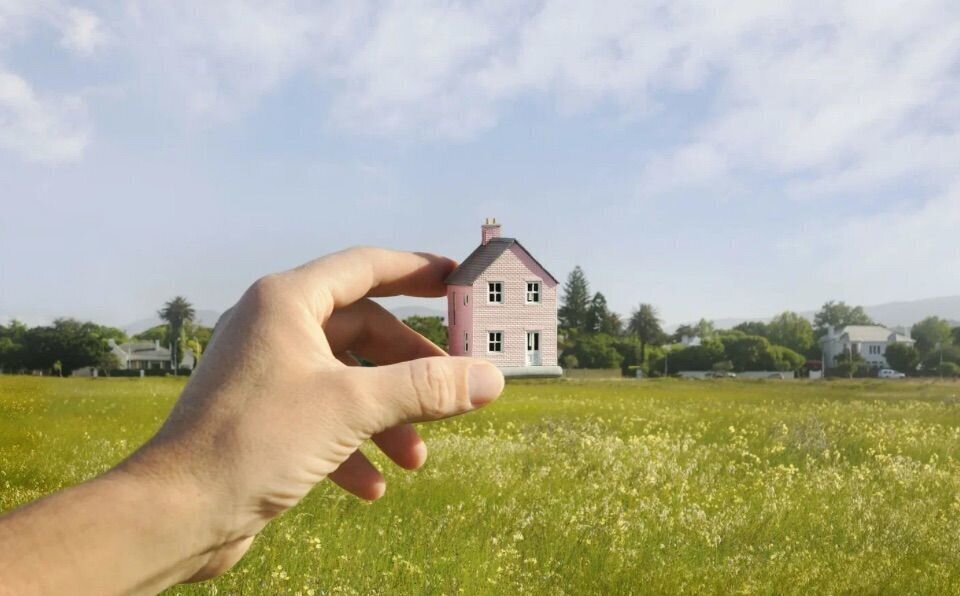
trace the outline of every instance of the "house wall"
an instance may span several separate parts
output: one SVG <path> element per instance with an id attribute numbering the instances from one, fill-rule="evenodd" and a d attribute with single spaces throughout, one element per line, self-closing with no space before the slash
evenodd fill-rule
<path id="1" fill-rule="evenodd" d="M 469 333 L 469 344 L 472 352 L 473 344 L 473 307 L 474 303 L 473 290 L 472 286 L 448 286 L 447 290 L 448 310 L 447 316 L 449 353 L 454 356 L 466 356 L 473 355 L 464 350 L 464 332 Z M 465 305 L 464 296 L 469 297 Z"/>
<path id="2" fill-rule="evenodd" d="M 842 337 L 826 340 L 822 345 L 826 366 L 831 367 L 837 366 L 837 359 L 849 351 L 860 356 L 869 366 L 877 368 L 885 368 L 889 366 L 885 358 L 886 347 L 892 342 L 850 342 Z M 871 353 L 871 347 L 875 348 L 880 353 Z"/>
<path id="3" fill-rule="evenodd" d="M 516 247 L 510 247 L 473 284 L 471 301 L 472 305 L 470 355 L 486 359 L 499 366 L 526 366 L 526 331 L 540 331 L 541 366 L 557 366 L 557 284 L 551 280 L 537 263 Z M 537 304 L 525 304 L 526 281 L 541 281 L 541 302 Z M 488 303 L 488 282 L 503 282 L 503 304 L 492 304 Z M 489 331 L 501 331 L 503 335 L 503 353 L 489 353 L 487 340 Z"/>

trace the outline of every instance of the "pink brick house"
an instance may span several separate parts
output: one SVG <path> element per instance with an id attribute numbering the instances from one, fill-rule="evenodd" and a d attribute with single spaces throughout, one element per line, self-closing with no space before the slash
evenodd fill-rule
<path id="1" fill-rule="evenodd" d="M 516 239 L 500 237 L 500 226 L 494 219 L 486 221 L 482 227 L 482 243 L 444 280 L 447 285 L 449 346 L 451 355 L 483 358 L 495 364 L 508 376 L 559 376 L 563 372 L 557 364 L 557 281 Z"/>

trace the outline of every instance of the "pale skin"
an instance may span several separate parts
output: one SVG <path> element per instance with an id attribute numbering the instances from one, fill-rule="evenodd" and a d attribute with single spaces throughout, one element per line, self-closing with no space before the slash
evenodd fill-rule
<path id="1" fill-rule="evenodd" d="M 440 256 L 359 247 L 321 258 L 295 269 L 259 279 L 221 319 L 203 359 L 159 433 L 124 462 L 96 479 L 47 497 L 0 517 L 0 594 L 152 594 L 177 583 L 203 580 L 222 574 L 238 562 L 267 522 L 294 506 L 318 483 L 327 478 L 359 497 L 372 500 L 384 495 L 385 479 L 358 449 L 369 439 L 401 468 L 416 469 L 425 463 L 426 449 L 413 424 L 463 414 L 489 403 L 503 391 L 503 376 L 493 365 L 477 359 L 450 357 L 367 298 L 392 295 L 443 296 L 443 280 L 456 263 Z M 351 353 L 376 363 L 378 367 L 357 367 Z"/>

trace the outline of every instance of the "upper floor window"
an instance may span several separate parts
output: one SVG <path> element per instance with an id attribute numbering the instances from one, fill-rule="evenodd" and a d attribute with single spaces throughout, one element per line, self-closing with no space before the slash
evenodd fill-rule
<path id="1" fill-rule="evenodd" d="M 541 295 L 540 288 L 540 282 L 526 282 L 526 303 L 539 303 Z"/>
<path id="2" fill-rule="evenodd" d="M 488 282 L 488 302 L 493 303 L 503 303 L 503 282 Z"/>

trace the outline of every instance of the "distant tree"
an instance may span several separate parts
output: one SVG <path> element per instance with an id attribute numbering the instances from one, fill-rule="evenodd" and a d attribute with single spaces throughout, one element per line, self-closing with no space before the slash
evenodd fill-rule
<path id="1" fill-rule="evenodd" d="M 142 341 L 158 341 L 164 345 L 169 345 L 171 337 L 170 327 L 166 324 L 161 324 L 148 329 L 134 336 L 134 339 Z"/>
<path id="2" fill-rule="evenodd" d="M 561 327 L 581 331 L 587 330 L 587 320 L 590 307 L 590 296 L 589 285 L 582 269 L 578 265 L 570 273 L 564 286 L 564 292 L 562 298 L 562 304 L 558 312 Z"/>
<path id="3" fill-rule="evenodd" d="M 721 340 L 726 358 L 733 364 L 733 370 L 738 372 L 764 370 L 771 370 L 774 366 L 774 360 L 772 355 L 770 342 L 765 338 L 758 336 L 722 336 Z"/>
<path id="4" fill-rule="evenodd" d="M 767 326 L 767 337 L 772 344 L 784 346 L 797 353 L 806 354 L 810 351 L 814 344 L 814 332 L 811 323 L 805 318 L 793 312 L 786 311 L 773 318 Z"/>
<path id="5" fill-rule="evenodd" d="M 693 337 L 697 335 L 697 329 L 694 325 L 686 324 L 682 324 L 677 327 L 670 338 L 674 342 L 680 342 L 685 337 Z"/>
<path id="6" fill-rule="evenodd" d="M 835 366 L 830 372 L 831 376 L 852 378 L 857 377 L 864 377 L 869 375 L 870 371 L 870 367 L 859 354 L 854 353 L 852 354 L 848 352 L 837 356 Z"/>
<path id="7" fill-rule="evenodd" d="M 695 327 L 697 336 L 704 340 L 714 337 L 716 330 L 713 322 L 704 318 L 701 318 Z"/>
<path id="8" fill-rule="evenodd" d="M 939 368 L 939 373 L 941 377 L 948 378 L 953 378 L 960 377 L 960 365 L 952 362 L 944 362 Z"/>
<path id="9" fill-rule="evenodd" d="M 128 341 L 128 336 L 124 331 L 118 328 L 107 326 L 99 326 L 98 324 L 96 334 L 105 341 L 112 339 L 118 344 L 120 344 Z"/>
<path id="10" fill-rule="evenodd" d="M 917 366 L 920 360 L 920 356 L 918 350 L 912 345 L 908 343 L 893 343 L 887 346 L 884 356 L 887 362 L 893 369 L 908 374 L 915 374 Z"/>
<path id="11" fill-rule="evenodd" d="M 633 311 L 628 326 L 629 333 L 637 337 L 640 343 L 640 352 L 639 359 L 641 363 L 646 361 L 646 349 L 649 344 L 658 345 L 664 342 L 666 334 L 664 332 L 661 325 L 661 320 L 655 307 L 651 304 L 641 303 L 638 308 Z"/>
<path id="12" fill-rule="evenodd" d="M 70 371 L 86 366 L 96 366 L 107 349 L 106 343 L 100 336 L 100 326 L 93 323 L 82 323 L 72 319 L 61 318 L 54 321 L 53 325 L 30 328 L 24 336 L 24 368 L 35 370 L 54 370 L 55 363 L 59 362 L 61 371 Z"/>
<path id="13" fill-rule="evenodd" d="M 911 330 L 911 336 L 916 342 L 917 349 L 921 355 L 926 355 L 937 348 L 938 344 L 944 346 L 953 344 L 953 335 L 949 322 L 939 317 L 934 316 L 930 316 L 915 324 Z"/>
<path id="14" fill-rule="evenodd" d="M 19 372 L 25 368 L 24 338 L 28 330 L 25 324 L 13 319 L 8 326 L 0 325 L 0 372 Z"/>
<path id="15" fill-rule="evenodd" d="M 205 350 L 212 336 L 213 328 L 191 322 L 184 325 L 184 335 L 188 338 L 195 340 L 200 344 L 201 351 Z"/>
<path id="16" fill-rule="evenodd" d="M 956 345 L 960 345 L 960 326 L 957 326 L 952 329 L 953 344 Z"/>
<path id="17" fill-rule="evenodd" d="M 605 297 L 602 293 L 598 292 L 593 295 L 589 303 L 585 318 L 584 329 L 587 333 L 596 333 L 601 332 L 601 328 L 609 315 L 609 311 Z"/>
<path id="18" fill-rule="evenodd" d="M 620 368 L 624 357 L 616 350 L 616 338 L 605 334 L 580 335 L 573 352 L 578 365 L 582 368 L 596 368 L 601 369 Z"/>
<path id="19" fill-rule="evenodd" d="M 200 342 L 195 336 L 185 341 L 185 347 L 190 350 L 193 355 L 194 359 L 194 366 L 196 367 L 199 363 L 202 356 L 203 348 L 202 344 Z"/>
<path id="20" fill-rule="evenodd" d="M 716 334 L 716 330 L 713 322 L 702 317 L 697 323 L 692 325 L 688 324 L 684 324 L 677 327 L 672 336 L 673 341 L 678 342 L 682 341 L 683 337 L 698 337 L 702 340 L 713 338 Z"/>
<path id="21" fill-rule="evenodd" d="M 921 357 L 921 367 L 925 374 L 936 374 L 940 366 L 941 362 L 948 363 L 952 363 L 960 365 L 960 347 L 952 345 L 948 345 L 939 350 L 932 350 L 925 356 Z"/>
<path id="22" fill-rule="evenodd" d="M 613 336 L 621 335 L 622 331 L 622 323 L 618 314 L 609 310 L 605 296 L 598 291 L 592 298 L 588 307 L 585 324 L 585 330 L 589 333 L 601 333 Z"/>
<path id="23" fill-rule="evenodd" d="M 96 365 L 95 365 L 98 369 L 103 371 L 106 376 L 109 376 L 111 371 L 119 369 L 121 364 L 119 359 L 113 351 L 108 349 L 104 351 Z"/>
<path id="24" fill-rule="evenodd" d="M 806 362 L 806 358 L 801 354 L 796 352 L 785 346 L 771 345 L 769 351 L 774 369 L 782 372 L 795 371 L 803 367 Z"/>
<path id="25" fill-rule="evenodd" d="M 851 307 L 844 302 L 827 301 L 814 316 L 814 324 L 816 339 L 826 335 L 829 327 L 841 328 L 850 325 L 872 325 L 875 324 L 860 306 Z"/>
<path id="26" fill-rule="evenodd" d="M 759 321 L 747 321 L 734 326 L 732 329 L 736 331 L 740 331 L 747 335 L 759 336 L 764 337 L 768 337 L 768 329 L 766 323 Z"/>
<path id="27" fill-rule="evenodd" d="M 707 371 L 712 370 L 714 364 L 726 359 L 723 345 L 717 340 L 708 340 L 697 346 L 690 346 L 677 350 L 671 350 L 665 357 L 669 375 L 684 371 Z M 664 367 L 664 359 L 660 358 L 651 368 L 662 371 Z"/>
<path id="28" fill-rule="evenodd" d="M 192 322 L 195 316 L 195 310 L 190 302 L 182 296 L 176 296 L 175 298 L 165 303 L 163 307 L 158 312 L 158 316 L 163 320 L 167 322 L 170 327 L 171 365 L 175 372 L 179 366 L 178 349 L 183 329 L 186 324 Z"/>
<path id="29" fill-rule="evenodd" d="M 436 316 L 410 316 L 403 320 L 406 325 L 435 344 L 443 350 L 448 350 L 448 332 L 442 317 Z"/>

